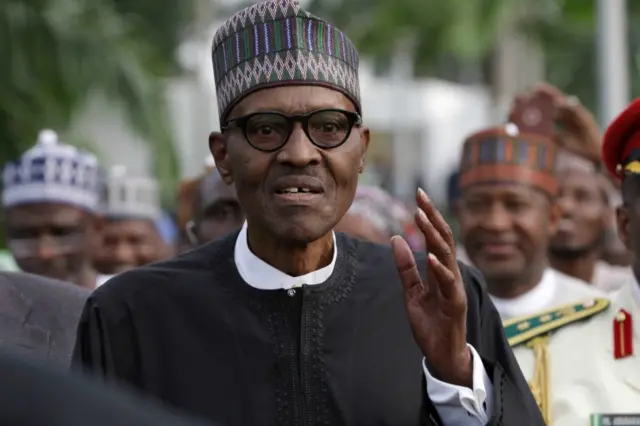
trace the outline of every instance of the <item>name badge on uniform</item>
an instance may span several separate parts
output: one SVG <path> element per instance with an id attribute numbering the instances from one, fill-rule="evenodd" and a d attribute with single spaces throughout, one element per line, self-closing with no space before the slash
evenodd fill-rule
<path id="1" fill-rule="evenodd" d="M 630 414 L 592 414 L 590 417 L 590 426 L 640 426 L 640 413 L 634 414 L 628 413 Z"/>

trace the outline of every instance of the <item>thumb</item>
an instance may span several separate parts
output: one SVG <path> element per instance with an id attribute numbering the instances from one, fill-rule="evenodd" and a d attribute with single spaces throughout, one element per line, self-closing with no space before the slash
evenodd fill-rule
<path id="1" fill-rule="evenodd" d="M 415 258 L 407 242 L 401 236 L 394 236 L 391 240 L 391 245 L 394 256 L 394 260 L 401 280 L 402 285 L 406 293 L 417 287 L 422 288 L 423 284 L 415 260 Z"/>

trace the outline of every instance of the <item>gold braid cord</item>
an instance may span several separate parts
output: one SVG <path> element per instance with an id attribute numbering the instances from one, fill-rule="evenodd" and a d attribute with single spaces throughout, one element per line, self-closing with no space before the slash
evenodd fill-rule
<path id="1" fill-rule="evenodd" d="M 545 422 L 547 425 L 551 424 L 550 390 L 549 375 L 550 365 L 549 361 L 548 344 L 549 336 L 542 336 L 533 339 L 525 345 L 533 350 L 535 359 L 535 366 L 534 375 L 529 385 L 541 411 Z"/>

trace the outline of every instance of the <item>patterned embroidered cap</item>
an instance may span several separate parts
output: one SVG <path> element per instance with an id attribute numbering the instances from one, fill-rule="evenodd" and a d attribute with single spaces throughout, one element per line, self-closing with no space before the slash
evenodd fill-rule
<path id="1" fill-rule="evenodd" d="M 221 125 L 225 121 L 231 109 L 245 96 L 260 89 L 289 84 L 319 85 L 339 90 L 347 96 L 361 113 L 358 71 L 359 58 L 358 53 L 352 42 L 341 31 L 330 24 L 300 8 L 298 0 L 266 0 L 246 8 L 232 16 L 215 34 L 212 49 L 212 58 Z"/>
<path id="2" fill-rule="evenodd" d="M 113 166 L 103 188 L 102 204 L 102 210 L 105 217 L 112 219 L 120 219 L 133 218 L 146 219 L 154 221 L 158 219 L 162 213 L 160 203 L 159 187 L 155 179 L 144 177 L 135 177 L 128 175 L 125 166 Z"/>
<path id="3" fill-rule="evenodd" d="M 59 203 L 73 205 L 92 212 L 97 210 L 99 206 L 99 184 L 98 180 L 99 170 L 98 160 L 94 155 L 80 150 L 73 146 L 67 145 L 59 142 L 56 132 L 49 130 L 44 130 L 40 132 L 37 144 L 26 152 L 17 160 L 6 164 L 3 171 L 3 184 L 2 203 L 5 208 L 34 203 Z"/>
<path id="4" fill-rule="evenodd" d="M 539 135 L 520 133 L 515 125 L 508 124 L 505 126 L 492 128 L 475 133 L 468 137 L 464 144 L 460 168 L 459 186 L 461 190 L 480 183 L 497 183 L 510 182 L 527 184 L 542 190 L 551 195 L 557 195 L 558 185 L 555 175 L 555 167 L 556 147 L 552 141 Z"/>

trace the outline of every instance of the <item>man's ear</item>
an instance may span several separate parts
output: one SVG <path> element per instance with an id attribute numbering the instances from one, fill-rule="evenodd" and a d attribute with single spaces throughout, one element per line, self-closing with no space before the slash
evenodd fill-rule
<path id="1" fill-rule="evenodd" d="M 627 206 L 621 205 L 616 210 L 616 216 L 617 232 L 619 237 L 627 249 L 629 250 L 631 249 L 630 242 L 630 230 L 629 211 Z"/>
<path id="2" fill-rule="evenodd" d="M 209 149 L 215 161 L 216 168 L 225 183 L 230 184 L 234 183 L 228 159 L 227 138 L 226 136 L 219 132 L 212 132 L 209 136 Z"/>
<path id="3" fill-rule="evenodd" d="M 363 173 L 365 166 L 365 162 L 366 154 L 368 150 L 370 139 L 370 132 L 369 128 L 362 126 L 359 130 L 360 135 L 361 151 L 361 155 L 359 167 L 359 173 Z"/>

